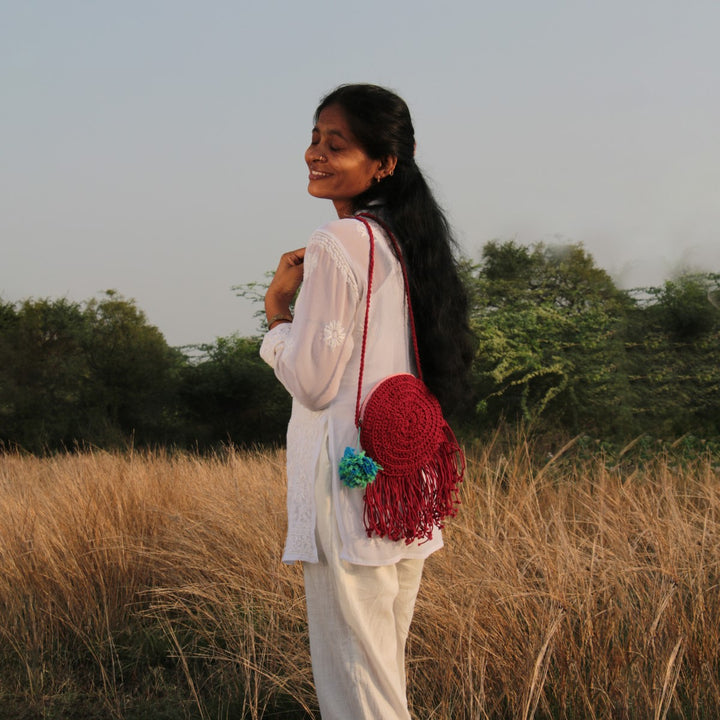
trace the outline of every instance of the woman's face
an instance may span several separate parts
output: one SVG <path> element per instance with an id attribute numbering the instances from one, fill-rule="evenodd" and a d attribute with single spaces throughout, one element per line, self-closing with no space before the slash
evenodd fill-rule
<path id="1" fill-rule="evenodd" d="M 351 131 L 346 119 L 344 111 L 337 105 L 330 105 L 322 110 L 312 131 L 311 143 L 305 153 L 305 160 L 309 169 L 309 178 L 308 191 L 312 196 L 332 200 L 339 217 L 351 215 L 353 211 L 352 200 L 370 187 L 373 181 L 384 176 L 382 160 L 372 160 L 358 143 Z"/>

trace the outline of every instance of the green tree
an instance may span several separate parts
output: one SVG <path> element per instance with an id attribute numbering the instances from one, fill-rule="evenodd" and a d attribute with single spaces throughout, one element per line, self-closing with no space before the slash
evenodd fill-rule
<path id="1" fill-rule="evenodd" d="M 180 429 L 180 416 L 176 401 L 176 395 L 185 358 L 179 350 L 170 347 L 157 327 L 149 324 L 144 313 L 138 309 L 134 301 L 124 298 L 115 291 L 107 291 L 101 299 L 93 299 L 87 302 L 84 310 L 88 331 L 83 342 L 93 380 L 91 403 L 95 408 L 101 408 L 106 424 L 106 440 L 112 440 L 111 433 L 116 432 L 123 438 L 133 438 L 139 443 L 158 442 L 174 442 Z"/>
<path id="2" fill-rule="evenodd" d="M 720 285 L 720 274 L 710 273 L 705 274 L 691 273 L 668 281 L 661 287 L 642 288 L 632 292 L 637 301 L 629 317 L 627 344 L 630 378 L 636 400 L 633 410 L 645 430 L 660 435 L 675 436 L 688 433 L 714 437 L 720 434 L 720 312 L 713 301 Z"/>
<path id="3" fill-rule="evenodd" d="M 158 329 L 150 325 L 134 303 L 111 291 L 102 297 L 82 304 L 60 299 L 26 300 L 18 304 L 0 304 L 0 439 L 6 444 L 16 444 L 33 452 L 43 452 L 80 443 L 91 443 L 105 446 L 122 444 L 132 439 L 140 443 L 173 441 L 175 429 L 180 427 L 176 396 L 177 384 L 184 358 L 180 352 L 169 347 Z"/>
<path id="4" fill-rule="evenodd" d="M 629 299 L 618 290 L 606 272 L 596 266 L 591 256 L 579 244 L 557 247 L 542 244 L 526 247 L 509 241 L 488 243 L 483 250 L 482 262 L 469 271 L 469 284 L 472 301 L 472 323 L 480 343 L 474 368 L 475 386 L 479 413 L 494 422 L 500 414 L 572 428 L 602 428 L 624 433 L 633 420 L 626 406 L 629 387 L 623 370 L 625 361 L 622 332 Z"/>
<path id="5" fill-rule="evenodd" d="M 4 304 L 0 313 L 0 437 L 4 442 L 17 443 L 30 450 L 38 452 L 63 445 L 71 445 L 82 433 L 83 419 L 81 410 L 90 380 L 90 374 L 83 346 L 83 339 L 86 333 L 86 321 L 80 305 L 63 299 L 57 300 L 42 299 L 25 301 L 16 306 Z"/>
<path id="6" fill-rule="evenodd" d="M 720 274 L 689 273 L 667 281 L 661 289 L 649 291 L 656 296 L 655 308 L 661 323 L 676 341 L 690 341 L 702 335 L 710 333 L 720 327 L 720 312 L 711 299 L 720 285 Z"/>
<path id="7" fill-rule="evenodd" d="M 291 399 L 275 377 L 273 372 L 259 356 L 260 339 L 233 336 L 226 338 L 219 338 L 212 344 L 199 346 L 202 355 L 184 369 L 181 396 L 195 440 L 201 447 L 229 441 L 240 444 L 279 443 L 283 441 L 290 413 Z"/>

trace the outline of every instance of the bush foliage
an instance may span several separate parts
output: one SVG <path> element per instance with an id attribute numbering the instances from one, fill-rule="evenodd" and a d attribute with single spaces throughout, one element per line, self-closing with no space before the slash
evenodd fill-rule
<path id="1" fill-rule="evenodd" d="M 527 248 L 511 242 L 486 244 L 481 263 L 464 267 L 472 300 L 472 323 L 480 342 L 473 373 L 474 413 L 464 416 L 475 426 L 495 426 L 500 415 L 549 428 L 624 438 L 642 433 L 669 436 L 687 433 L 716 437 L 720 431 L 720 367 L 716 360 L 720 352 L 720 313 L 714 295 L 720 285 L 720 274 L 686 274 L 661 286 L 621 292 L 581 245 L 550 247 L 540 244 Z"/>
<path id="2" fill-rule="evenodd" d="M 579 243 L 555 247 L 495 241 L 485 245 L 479 263 L 463 260 L 462 269 L 471 299 L 471 320 L 478 342 L 465 405 L 454 420 L 461 432 L 472 438 L 497 426 L 500 419 L 520 421 L 535 429 L 619 439 L 646 434 L 665 438 L 686 434 L 707 438 L 720 437 L 720 273 L 685 274 L 658 286 L 622 292 Z M 82 303 L 48 299 L 0 302 L 0 443 L 38 453 L 76 446 L 170 445 L 206 449 L 228 441 L 241 445 L 282 442 L 291 400 L 258 356 L 259 338 L 232 336 L 204 345 L 173 349 L 134 302 L 110 290 L 102 296 Z M 240 292 L 262 296 L 257 284 Z"/>

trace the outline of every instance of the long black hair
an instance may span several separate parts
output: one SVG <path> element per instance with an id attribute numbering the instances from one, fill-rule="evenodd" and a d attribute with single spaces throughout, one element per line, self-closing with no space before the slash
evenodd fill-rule
<path id="1" fill-rule="evenodd" d="M 446 411 L 450 411 L 467 392 L 464 382 L 474 353 L 474 342 L 468 323 L 468 300 L 455 257 L 456 245 L 448 222 L 415 161 L 415 141 L 413 124 L 407 104 L 395 93 L 382 87 L 366 84 L 341 85 L 323 98 L 315 113 L 315 122 L 324 108 L 335 105 L 342 109 L 355 138 L 370 158 L 381 160 L 393 155 L 398 159 L 393 174 L 375 183 L 353 200 L 353 210 L 371 209 L 387 222 L 396 235 L 406 263 L 420 356 L 424 380 Z"/>

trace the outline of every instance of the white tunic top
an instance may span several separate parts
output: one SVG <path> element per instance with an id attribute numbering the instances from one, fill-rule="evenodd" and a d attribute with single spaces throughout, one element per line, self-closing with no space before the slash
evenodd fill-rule
<path id="1" fill-rule="evenodd" d="M 368 538 L 363 523 L 363 489 L 343 486 L 337 468 L 347 446 L 357 447 L 358 436 L 354 421 L 366 296 L 369 247 L 368 231 L 360 220 L 346 218 L 328 223 L 314 232 L 306 248 L 303 284 L 296 302 L 293 323 L 281 323 L 266 334 L 259 352 L 294 399 L 287 437 L 288 529 L 283 561 L 318 562 L 315 538 L 316 511 L 314 493 L 317 461 L 326 444 L 332 470 L 332 500 L 342 546 L 340 557 L 348 562 L 365 565 L 388 565 L 405 558 L 424 558 L 443 545 L 440 529 L 435 530 L 432 540 L 407 544 L 375 536 Z M 375 259 L 362 397 L 379 381 L 392 373 L 415 371 L 401 268 L 382 229 L 374 223 Z"/>

